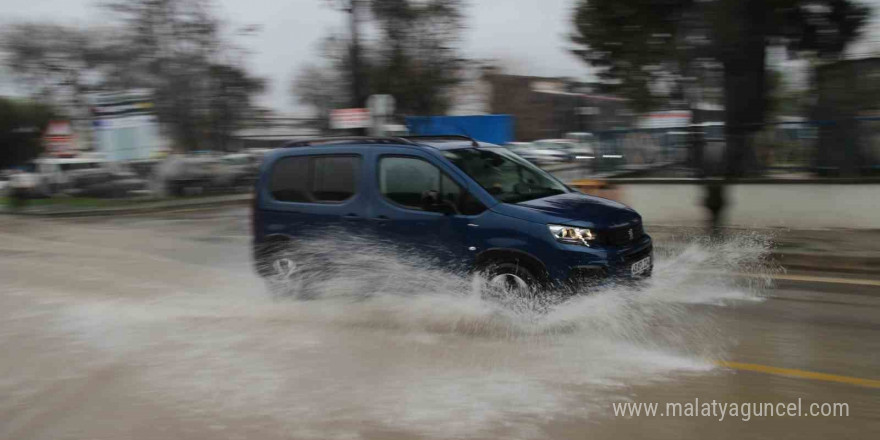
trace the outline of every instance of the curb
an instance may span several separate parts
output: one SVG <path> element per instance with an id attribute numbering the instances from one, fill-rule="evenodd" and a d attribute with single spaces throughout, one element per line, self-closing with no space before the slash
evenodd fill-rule
<path id="1" fill-rule="evenodd" d="M 855 274 L 866 273 L 875 274 L 880 273 L 880 257 L 866 256 L 852 256 L 828 254 L 817 254 L 778 252 L 772 252 L 770 258 L 787 269 L 824 272 L 834 272 Z"/>
<path id="2" fill-rule="evenodd" d="M 608 183 L 633 185 L 644 184 L 654 185 L 661 184 L 677 185 L 686 184 L 692 185 L 697 184 L 702 185 L 711 182 L 719 182 L 728 185 L 741 185 L 745 184 L 766 185 L 809 185 L 813 184 L 834 185 L 871 185 L 880 184 L 880 178 L 876 177 L 844 178 L 778 178 L 766 177 L 726 179 L 700 178 L 672 178 L 646 177 L 640 178 L 620 176 L 621 177 L 607 177 Z"/>
<path id="3" fill-rule="evenodd" d="M 30 212 L 0 211 L 0 214 L 13 216 L 59 218 L 72 217 L 90 217 L 110 215 L 117 215 L 140 214 L 156 212 L 164 212 L 194 209 L 206 209 L 247 203 L 253 199 L 251 193 L 237 196 L 227 196 L 188 201 L 178 201 L 148 202 L 138 206 L 131 206 L 96 209 L 73 209 L 38 212 Z"/>

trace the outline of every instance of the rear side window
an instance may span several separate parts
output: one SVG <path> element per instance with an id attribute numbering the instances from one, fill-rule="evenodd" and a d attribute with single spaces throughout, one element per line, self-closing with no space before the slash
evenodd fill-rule
<path id="1" fill-rule="evenodd" d="M 269 188 L 273 198 L 280 201 L 289 202 L 324 203 L 338 203 L 349 199 L 356 194 L 358 174 L 361 159 L 357 156 L 350 156 L 321 155 L 319 156 L 299 156 L 280 159 L 273 167 L 269 181 Z"/>
<path id="2" fill-rule="evenodd" d="M 307 156 L 301 156 L 297 157 L 289 157 L 281 159 L 273 166 L 269 186 L 273 198 L 280 201 L 291 202 L 309 202 L 310 200 L 308 193 L 308 175 L 310 158 Z"/>

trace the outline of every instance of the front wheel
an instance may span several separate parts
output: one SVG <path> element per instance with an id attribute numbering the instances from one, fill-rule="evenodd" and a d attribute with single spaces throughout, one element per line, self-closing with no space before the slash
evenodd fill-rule
<path id="1" fill-rule="evenodd" d="M 497 263 L 488 266 L 482 273 L 488 287 L 486 296 L 495 299 L 505 301 L 512 300 L 516 301 L 527 300 L 534 298 L 538 290 L 539 285 L 537 277 L 527 268 L 517 263 L 509 262 Z"/>

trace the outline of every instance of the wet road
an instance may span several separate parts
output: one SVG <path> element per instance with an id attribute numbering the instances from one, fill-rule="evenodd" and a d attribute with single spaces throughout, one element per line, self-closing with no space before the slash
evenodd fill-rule
<path id="1" fill-rule="evenodd" d="M 778 272 L 759 262 L 767 244 L 750 236 L 718 244 L 693 242 L 659 254 L 654 278 L 642 290 L 614 286 L 567 302 L 540 316 L 503 311 L 469 293 L 469 282 L 411 264 L 408 259 L 353 250 L 347 258 L 378 259 L 383 269 L 366 274 L 348 274 L 325 286 L 327 298 L 305 301 L 272 298 L 250 270 L 247 210 L 232 209 L 148 217 L 72 220 L 0 219 L 0 439 L 213 439 L 566 438 L 877 438 L 880 426 L 880 288 L 873 277 L 789 272 L 773 289 L 763 285 Z M 701 402 L 848 403 L 849 417 L 714 417 L 616 417 L 613 403 L 690 402 Z M 370 299 L 354 301 L 352 293 L 370 290 Z M 733 275 L 743 272 L 759 273 L 750 279 Z"/>

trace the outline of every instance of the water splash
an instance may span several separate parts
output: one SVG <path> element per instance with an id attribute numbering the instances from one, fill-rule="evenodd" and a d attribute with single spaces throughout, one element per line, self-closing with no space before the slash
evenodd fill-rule
<path id="1" fill-rule="evenodd" d="M 103 362 L 122 362 L 135 370 L 139 397 L 177 410 L 181 417 L 210 420 L 225 426 L 244 426 L 254 419 L 272 421 L 258 427 L 263 437 L 332 438 L 361 438 L 365 432 L 390 432 L 439 438 L 490 437 L 541 438 L 541 426 L 560 417 L 587 417 L 607 410 L 607 402 L 625 395 L 624 387 L 712 370 L 711 358 L 720 356 L 730 341 L 713 326 L 711 309 L 744 300 L 759 301 L 765 279 L 730 277 L 741 272 L 770 274 L 776 269 L 765 260 L 771 241 L 759 235 L 741 235 L 719 240 L 687 237 L 674 247 L 658 250 L 653 278 L 637 287 L 612 283 L 580 296 L 561 298 L 546 307 L 513 309 L 481 298 L 471 277 L 457 276 L 411 254 L 390 250 L 385 243 L 359 240 L 318 240 L 298 249 L 299 254 L 327 263 L 327 268 L 308 277 L 309 293 L 301 296 L 272 296 L 227 280 L 205 280 L 205 290 L 156 291 L 156 296 L 95 301 L 62 306 L 61 329 L 104 353 Z"/>

